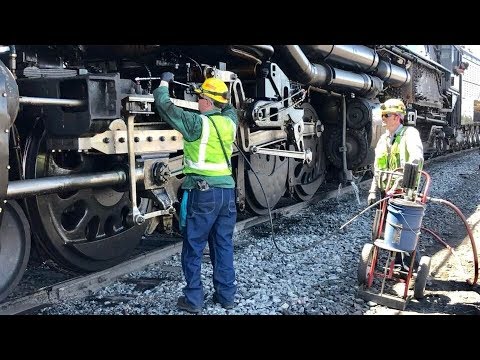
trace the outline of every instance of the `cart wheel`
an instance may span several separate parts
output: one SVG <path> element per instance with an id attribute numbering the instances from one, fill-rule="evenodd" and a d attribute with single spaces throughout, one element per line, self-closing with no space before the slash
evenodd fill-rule
<path id="1" fill-rule="evenodd" d="M 414 299 L 422 299 L 424 296 L 424 292 L 428 275 L 430 270 L 431 258 L 427 256 L 422 256 L 420 260 L 417 274 L 414 286 Z"/>
<path id="2" fill-rule="evenodd" d="M 367 284 L 368 276 L 368 274 L 370 270 L 373 254 L 374 246 L 373 244 L 368 243 L 363 246 L 363 247 L 360 260 L 359 263 L 357 273 L 358 282 L 362 285 Z"/>
<path id="3" fill-rule="evenodd" d="M 372 241 L 373 241 L 377 240 L 380 236 L 380 234 L 378 232 L 380 227 L 380 223 L 382 212 L 381 210 L 377 209 L 375 212 L 374 220 L 372 226 Z"/>

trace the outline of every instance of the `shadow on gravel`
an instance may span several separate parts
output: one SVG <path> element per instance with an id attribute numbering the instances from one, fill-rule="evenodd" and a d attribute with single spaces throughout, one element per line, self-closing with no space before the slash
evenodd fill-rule
<path id="1" fill-rule="evenodd" d="M 430 294 L 417 301 L 412 301 L 407 305 L 406 311 L 411 311 L 423 314 L 450 315 L 480 315 L 480 302 L 470 303 L 457 303 L 451 304 L 451 299 L 448 295 Z"/>
<path id="2" fill-rule="evenodd" d="M 436 279 L 431 279 L 431 283 L 427 286 L 427 290 L 434 291 L 464 291 L 475 292 L 480 295 L 480 287 L 478 284 L 473 286 L 469 285 L 466 281 L 444 280 Z"/>

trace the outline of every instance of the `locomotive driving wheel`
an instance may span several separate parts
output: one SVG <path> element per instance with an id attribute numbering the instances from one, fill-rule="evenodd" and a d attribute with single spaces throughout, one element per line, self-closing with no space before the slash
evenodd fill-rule
<path id="1" fill-rule="evenodd" d="M 27 265 L 30 252 L 31 239 L 30 238 L 30 228 L 26 217 L 21 207 L 14 201 L 11 200 L 1 206 L 3 215 L 0 226 L 0 301 L 7 297 L 15 287 L 22 277 Z"/>
<path id="2" fill-rule="evenodd" d="M 254 213 L 260 215 L 264 215 L 268 213 L 268 207 L 273 208 L 284 194 L 286 190 L 286 184 L 288 172 L 288 158 L 261 154 L 250 154 L 251 169 L 246 170 L 246 204 L 249 210 Z M 285 150 L 283 144 L 280 149 Z M 266 197 L 268 200 L 268 206 L 267 203 Z M 258 177 L 255 176 L 254 171 Z"/>
<path id="3" fill-rule="evenodd" d="M 325 179 L 325 171 L 326 167 L 325 156 L 323 149 L 323 140 L 321 134 L 321 128 L 322 126 L 314 109 L 310 104 L 305 103 L 301 106 L 304 108 L 304 115 L 303 119 L 305 123 L 313 123 L 317 128 L 317 132 L 320 136 L 315 135 L 310 137 L 304 137 L 304 143 L 305 149 L 310 149 L 312 153 L 312 161 L 309 163 L 305 163 L 301 160 L 290 158 L 289 161 L 293 162 L 295 183 L 293 196 L 300 201 L 306 201 L 312 198 Z"/>
<path id="4" fill-rule="evenodd" d="M 140 242 L 148 222 L 138 226 L 133 226 L 126 220 L 131 207 L 129 192 L 124 189 L 107 187 L 103 188 L 88 189 L 36 196 L 26 199 L 34 237 L 50 257 L 63 267 L 80 272 L 97 271 L 114 265 L 124 260 Z M 46 152 L 46 137 L 42 125 L 36 125 L 26 141 L 24 163 L 25 179 L 81 173 L 106 171 L 115 169 L 115 162 L 118 166 L 126 161 L 121 158 L 113 159 L 112 156 L 98 155 L 91 155 L 75 152 Z M 140 211 L 144 212 L 149 205 L 149 200 L 139 198 L 137 203 Z"/>

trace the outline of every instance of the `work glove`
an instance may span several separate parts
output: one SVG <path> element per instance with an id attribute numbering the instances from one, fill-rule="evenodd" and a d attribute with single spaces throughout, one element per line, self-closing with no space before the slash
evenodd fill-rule
<path id="1" fill-rule="evenodd" d="M 368 196 L 367 201 L 368 206 L 369 206 L 375 203 L 376 201 L 376 193 L 372 192 L 370 192 Z"/>
<path id="2" fill-rule="evenodd" d="M 174 74 L 171 72 L 165 72 L 161 74 L 161 80 L 169 83 L 174 80 Z"/>

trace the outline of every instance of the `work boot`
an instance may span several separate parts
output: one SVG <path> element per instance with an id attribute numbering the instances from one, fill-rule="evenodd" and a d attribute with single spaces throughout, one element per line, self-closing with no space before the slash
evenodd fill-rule
<path id="1" fill-rule="evenodd" d="M 221 302 L 218 297 L 216 293 L 214 293 L 212 297 L 213 302 L 216 303 L 220 304 L 223 308 L 229 310 L 234 308 L 235 304 L 234 302 Z"/>
<path id="2" fill-rule="evenodd" d="M 190 313 L 197 314 L 201 312 L 202 310 L 203 309 L 194 306 L 189 303 L 188 302 L 185 297 L 186 296 L 180 296 L 178 299 L 177 303 L 177 307 L 182 310 L 186 311 Z"/>

